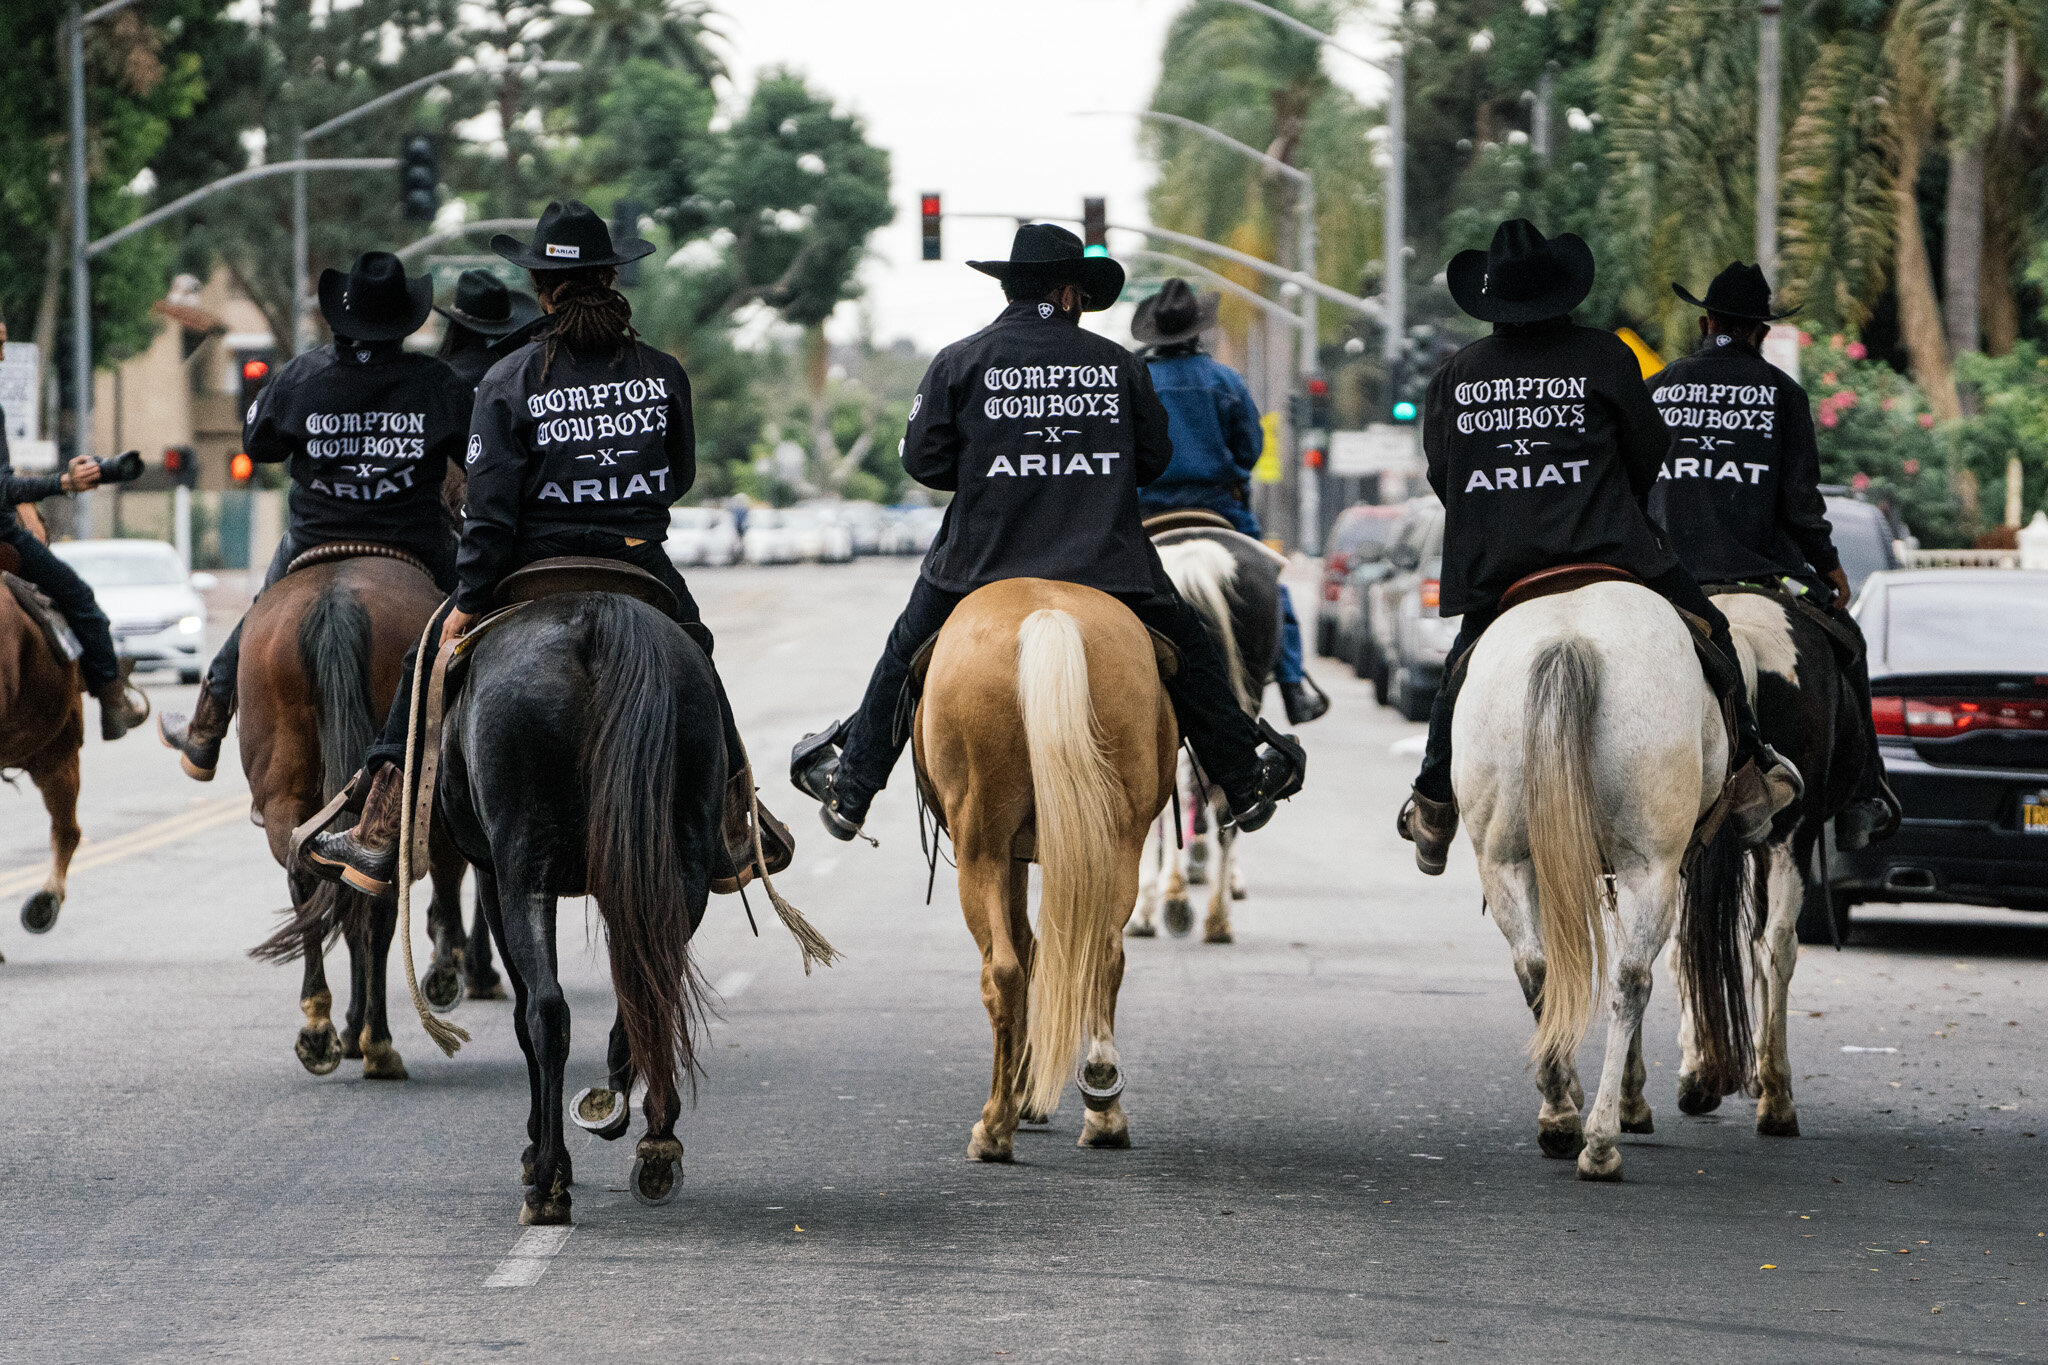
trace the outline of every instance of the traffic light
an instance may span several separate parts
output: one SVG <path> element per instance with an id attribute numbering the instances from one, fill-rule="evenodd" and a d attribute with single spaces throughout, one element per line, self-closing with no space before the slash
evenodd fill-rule
<path id="1" fill-rule="evenodd" d="M 1390 371 L 1388 389 L 1389 410 L 1390 420 L 1396 424 L 1410 424 L 1416 421 L 1420 413 L 1415 387 L 1417 377 L 1411 365 L 1405 362 L 1396 362 Z"/>
<path id="2" fill-rule="evenodd" d="M 196 452 L 190 446 L 174 446 L 164 449 L 161 460 L 162 468 L 175 486 L 189 489 L 196 487 L 198 478 L 198 460 Z"/>
<path id="3" fill-rule="evenodd" d="M 240 409 L 245 424 L 252 418 L 254 405 L 260 393 L 269 381 L 272 372 L 271 352 L 243 353 L 239 363 L 239 383 Z"/>
<path id="4" fill-rule="evenodd" d="M 1101 197 L 1088 197 L 1083 200 L 1084 255 L 1094 257 L 1105 257 L 1109 255 L 1106 239 L 1106 200 Z"/>
<path id="5" fill-rule="evenodd" d="M 254 476 L 254 460 L 245 452 L 237 452 L 231 458 L 229 465 L 229 476 L 231 485 L 237 487 L 246 486 Z"/>
<path id="6" fill-rule="evenodd" d="M 1403 398 L 1394 402 L 1391 409 L 1392 420 L 1397 423 L 1410 423 L 1416 420 L 1419 413 L 1418 405 L 1407 399 Z"/>
<path id="7" fill-rule="evenodd" d="M 941 259 L 941 195 L 935 191 L 921 194 L 922 260 L 935 261 Z"/>
<path id="8" fill-rule="evenodd" d="M 437 146 L 431 137 L 418 133 L 408 135 L 402 143 L 400 157 L 400 200 L 401 216 L 405 221 L 432 222 L 440 205 Z"/>
<path id="9" fill-rule="evenodd" d="M 1332 427 L 1331 400 L 1328 379 L 1318 376 L 1312 376 L 1306 381 L 1307 401 L 1307 426 L 1313 429 L 1326 431 Z"/>
<path id="10" fill-rule="evenodd" d="M 615 243 L 638 235 L 638 222 L 644 211 L 644 206 L 640 201 L 623 199 L 615 202 L 610 230 Z M 619 285 L 630 287 L 640 284 L 640 261 L 634 260 L 616 267 L 616 281 Z"/>

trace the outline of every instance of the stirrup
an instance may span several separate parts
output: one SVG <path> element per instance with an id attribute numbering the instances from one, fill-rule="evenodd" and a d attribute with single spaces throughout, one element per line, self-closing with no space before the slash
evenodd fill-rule
<path id="1" fill-rule="evenodd" d="M 791 753 L 790 780 L 795 788 L 821 803 L 830 804 L 829 777 L 825 763 L 826 757 L 836 757 L 850 727 L 851 718 L 836 721 L 822 730 L 806 736 L 793 747 Z"/>
<path id="2" fill-rule="evenodd" d="M 1284 756 L 1289 763 L 1290 771 L 1288 777 L 1277 790 L 1260 793 L 1264 798 L 1275 802 L 1287 799 L 1300 792 L 1305 784 L 1307 762 L 1305 749 L 1294 736 L 1281 733 L 1268 720 L 1262 719 L 1258 723 L 1259 734 L 1271 748 Z"/>

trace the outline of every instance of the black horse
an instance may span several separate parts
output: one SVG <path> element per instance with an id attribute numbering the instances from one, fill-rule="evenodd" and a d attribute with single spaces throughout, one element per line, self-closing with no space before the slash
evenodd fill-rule
<path id="1" fill-rule="evenodd" d="M 458 846 L 477 871 L 480 902 L 513 987 L 515 1029 L 528 1064 L 531 1095 L 521 1223 L 569 1223 L 571 1163 L 564 1141 L 564 1072 L 570 1045 L 570 1015 L 556 972 L 556 898 L 590 895 L 604 921 L 618 1009 L 611 1052 L 612 1089 L 587 1127 L 609 1138 L 625 1132 L 633 1076 L 645 1082 L 647 1132 L 638 1145 L 630 1186 L 641 1203 L 666 1203 L 681 1180 L 682 1146 L 674 1136 L 682 1080 L 695 1078 L 693 1027 L 701 1026 L 703 989 L 689 950 L 721 860 L 720 815 L 727 765 L 716 682 L 706 653 L 677 623 L 644 602 L 612 593 L 577 592 L 538 600 L 485 634 L 473 647 L 466 688 L 446 717 L 437 808 Z"/>

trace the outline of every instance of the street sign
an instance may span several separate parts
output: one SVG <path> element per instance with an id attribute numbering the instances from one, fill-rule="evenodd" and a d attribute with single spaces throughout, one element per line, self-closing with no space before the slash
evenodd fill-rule
<path id="1" fill-rule="evenodd" d="M 1330 432 L 1328 447 L 1328 472 L 1335 476 L 1354 477 L 1391 473 L 1409 475 L 1420 471 L 1416 428 L 1411 426 L 1375 423 L 1363 430 Z"/>
<path id="2" fill-rule="evenodd" d="M 0 407 L 5 409 L 5 432 L 10 445 L 39 440 L 40 435 L 38 394 L 40 369 L 38 348 L 35 344 L 9 340 L 6 344 L 4 358 L 0 358 Z"/>

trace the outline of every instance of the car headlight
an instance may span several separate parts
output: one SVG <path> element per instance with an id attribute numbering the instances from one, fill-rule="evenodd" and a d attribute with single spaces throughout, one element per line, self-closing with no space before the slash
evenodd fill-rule
<path id="1" fill-rule="evenodd" d="M 197 615 L 187 615 L 178 621 L 178 629 L 181 634 L 198 634 L 203 628 L 203 619 Z"/>

